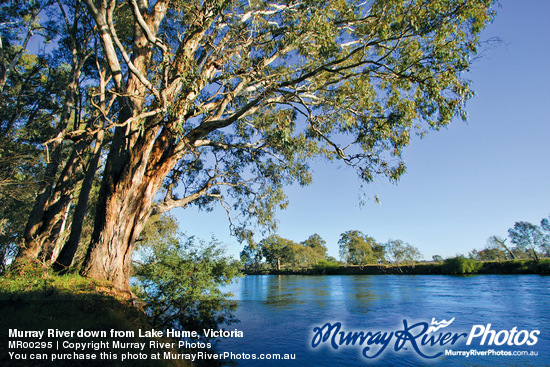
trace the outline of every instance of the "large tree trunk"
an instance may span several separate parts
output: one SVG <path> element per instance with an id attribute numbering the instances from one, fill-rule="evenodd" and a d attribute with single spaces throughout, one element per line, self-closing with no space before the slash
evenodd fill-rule
<path id="1" fill-rule="evenodd" d="M 72 154 L 66 163 L 55 186 L 44 191 L 43 195 L 37 199 L 27 230 L 24 237 L 24 242 L 18 255 L 18 258 L 37 258 L 43 261 L 50 261 L 52 258 L 59 241 L 60 232 L 66 222 L 66 217 L 76 183 L 81 179 L 79 170 L 81 165 L 80 161 L 87 144 L 86 140 L 80 140 L 73 148 Z M 45 203 L 42 203 L 43 197 L 47 194 L 49 196 Z M 51 187 L 52 183 L 47 186 Z"/>
<path id="2" fill-rule="evenodd" d="M 100 130 L 97 137 L 95 149 L 88 165 L 79 195 L 78 202 L 74 213 L 69 237 L 67 241 L 60 251 L 59 255 L 53 265 L 54 271 L 61 271 L 71 266 L 79 246 L 83 227 L 84 218 L 87 211 L 91 191 L 93 183 L 100 160 L 102 143 L 104 134 Z"/>
<path id="3" fill-rule="evenodd" d="M 56 178 L 62 163 L 63 139 L 76 106 L 81 70 L 88 56 L 80 57 L 77 51 L 76 41 L 73 36 L 72 50 L 73 54 L 71 71 L 69 75 L 69 82 L 65 90 L 65 98 L 57 128 L 58 133 L 56 137 L 50 144 L 49 160 L 46 169 L 42 188 L 36 199 L 28 220 L 18 254 L 16 259 L 27 259 L 32 258 L 36 259 L 43 250 L 48 237 L 54 234 L 52 230 L 65 212 L 66 205 L 70 202 L 70 198 L 62 196 L 67 195 L 67 183 L 74 174 L 79 163 L 77 155 L 85 148 L 87 142 L 79 142 L 73 149 L 73 153 L 56 184 Z"/>
<path id="4" fill-rule="evenodd" d="M 52 148 L 52 153 L 50 156 L 50 160 L 46 166 L 45 175 L 43 182 L 43 186 L 36 199 L 28 220 L 20 247 L 17 255 L 17 259 L 36 259 L 41 250 L 42 243 L 36 240 L 43 227 L 48 201 L 54 188 L 55 177 L 59 168 L 61 155 L 61 144 L 55 144 Z"/>
<path id="5" fill-rule="evenodd" d="M 84 262 L 81 274 L 87 277 L 110 281 L 114 286 L 130 295 L 129 282 L 132 256 L 136 240 L 140 234 L 150 214 L 154 197 L 166 176 L 181 155 L 173 152 L 170 148 L 174 146 L 169 129 L 165 128 L 157 135 L 158 129 L 152 129 L 139 138 L 131 151 L 131 157 L 119 153 L 124 150 L 111 146 L 99 196 L 93 235 Z M 113 142 L 126 145 L 128 137 L 119 130 Z"/>
<path id="6" fill-rule="evenodd" d="M 174 152 L 176 144 L 170 125 L 165 122 L 160 126 L 165 117 L 163 113 L 147 118 L 139 118 L 147 98 L 148 88 L 136 74 L 146 75 L 151 59 L 151 44 L 143 32 L 140 24 L 136 21 L 134 25 L 134 33 L 131 58 L 132 71 L 129 75 L 128 83 L 124 83 L 122 70 L 115 45 L 117 40 L 108 32 L 101 32 L 101 38 L 104 54 L 116 87 L 120 93 L 118 99 L 121 110 L 118 117 L 119 126 L 115 130 L 106 164 L 96 210 L 94 229 L 81 272 L 81 274 L 91 278 L 110 281 L 114 286 L 130 295 L 129 282 L 133 249 L 136 241 L 150 214 L 154 197 L 161 186 L 164 179 L 182 155 L 184 151 Z M 155 35 L 168 7 L 168 1 L 157 1 L 150 13 L 148 2 L 141 0 L 137 2 L 141 14 L 146 14 L 145 21 L 150 32 Z M 93 1 L 86 0 L 87 7 L 100 29 L 110 29 L 113 8 L 96 7 Z"/>

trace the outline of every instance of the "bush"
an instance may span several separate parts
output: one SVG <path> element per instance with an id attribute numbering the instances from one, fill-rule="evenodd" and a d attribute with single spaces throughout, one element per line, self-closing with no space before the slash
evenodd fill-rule
<path id="1" fill-rule="evenodd" d="M 316 264 L 313 267 L 314 272 L 320 274 L 332 274 L 337 273 L 340 268 L 341 264 L 337 261 L 333 261 L 324 259 L 320 261 Z"/>
<path id="2" fill-rule="evenodd" d="M 450 275 L 463 274 L 473 274 L 478 272 L 481 268 L 482 264 L 472 259 L 469 259 L 461 255 L 451 258 L 445 259 L 442 268 L 442 273 Z"/>
<path id="3" fill-rule="evenodd" d="M 7 269 L 4 275 L 5 277 L 10 279 L 14 279 L 22 277 L 27 278 L 42 278 L 50 276 L 50 269 L 45 266 L 37 260 L 29 259 L 20 259 L 13 262 Z"/>
<path id="4" fill-rule="evenodd" d="M 550 259 L 541 259 L 536 265 L 535 271 L 537 274 L 546 275 L 550 275 Z"/>
<path id="5" fill-rule="evenodd" d="M 238 303 L 229 299 L 231 294 L 223 292 L 219 289 L 220 285 L 228 285 L 238 275 L 241 264 L 224 255 L 223 250 L 215 240 L 209 244 L 201 242 L 197 243 L 194 237 L 190 237 L 185 240 L 174 237 L 168 237 L 165 242 L 152 242 L 140 249 L 142 262 L 134 268 L 137 283 L 133 291 L 146 303 L 145 310 L 151 316 L 153 325 L 162 328 L 174 328 L 192 331 L 199 331 L 202 335 L 202 329 L 217 329 L 219 325 L 237 322 L 233 315 Z"/>

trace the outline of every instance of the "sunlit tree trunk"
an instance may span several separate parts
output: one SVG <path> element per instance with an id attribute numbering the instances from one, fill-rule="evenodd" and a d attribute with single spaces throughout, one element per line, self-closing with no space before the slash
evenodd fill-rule
<path id="1" fill-rule="evenodd" d="M 150 214 L 154 197 L 161 186 L 164 178 L 177 161 L 178 155 L 166 149 L 171 138 L 169 129 L 164 129 L 157 135 L 157 130 L 152 129 L 138 139 L 128 158 L 125 154 L 118 154 L 116 147 L 112 147 L 109 155 L 99 196 L 93 235 L 83 266 L 82 275 L 96 279 L 108 280 L 118 289 L 129 292 L 129 283 L 132 255 L 135 243 Z M 125 144 L 129 142 L 120 136 L 125 134 L 119 130 L 118 144 Z"/>

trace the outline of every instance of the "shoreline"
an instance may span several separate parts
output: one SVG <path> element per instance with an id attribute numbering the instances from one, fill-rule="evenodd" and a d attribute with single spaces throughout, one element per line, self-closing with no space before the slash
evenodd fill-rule
<path id="1" fill-rule="evenodd" d="M 550 259 L 544 259 L 538 262 L 530 260 L 515 260 L 479 262 L 476 271 L 450 271 L 445 265 L 445 263 L 421 263 L 413 265 L 366 265 L 362 266 L 356 265 L 344 265 L 336 267 L 323 267 L 301 268 L 275 270 L 263 269 L 244 269 L 242 274 L 249 275 L 469 275 L 487 275 L 491 274 L 496 275 L 526 275 L 531 274 L 546 275 L 550 275 Z"/>

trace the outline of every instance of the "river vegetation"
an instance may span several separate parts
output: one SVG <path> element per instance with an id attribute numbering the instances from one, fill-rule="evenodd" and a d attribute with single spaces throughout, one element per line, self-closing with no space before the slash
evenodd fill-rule
<path id="1" fill-rule="evenodd" d="M 240 262 L 225 255 L 224 249 L 219 242 L 214 239 L 207 243 L 194 237 L 189 237 L 180 233 L 177 221 L 172 217 L 165 214 L 151 217 L 140 239 L 134 265 L 134 292 L 144 304 L 144 309 L 153 325 L 157 328 L 196 331 L 203 338 L 202 329 L 216 329 L 221 325 L 228 325 L 237 321 L 231 313 L 237 308 L 237 302 L 230 300 L 231 294 L 222 292 L 219 287 L 229 284 L 240 274 L 241 266 Z"/>
<path id="2" fill-rule="evenodd" d="M 523 274 L 529 273 L 550 274 L 550 222 L 548 218 L 543 218 L 538 226 L 525 221 L 517 222 L 508 231 L 508 238 L 492 236 L 488 239 L 486 247 L 481 250 L 473 250 L 466 256 L 460 254 L 446 259 L 439 255 L 433 255 L 433 262 L 426 262 L 417 248 L 401 240 L 390 239 L 384 244 L 357 230 L 350 230 L 341 234 L 338 243 L 340 251 L 340 261 L 327 255 L 326 242 L 316 233 L 300 244 L 273 234 L 257 243 L 249 244 L 240 254 L 246 273 L 354 274 L 468 274 L 484 273 Z"/>

